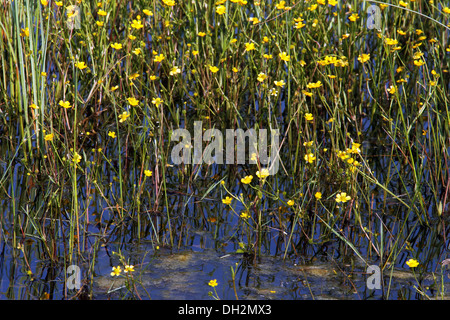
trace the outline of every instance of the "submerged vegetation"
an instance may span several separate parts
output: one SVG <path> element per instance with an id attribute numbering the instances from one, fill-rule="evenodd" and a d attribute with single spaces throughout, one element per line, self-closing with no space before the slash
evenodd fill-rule
<path id="1" fill-rule="evenodd" d="M 201 283 L 207 299 L 208 285 L 213 288 L 213 298 L 244 298 L 243 288 L 251 284 L 239 280 L 266 256 L 305 265 L 318 260 L 335 264 L 351 285 L 357 262 L 363 273 L 368 265 L 378 265 L 385 278 L 380 290 L 352 287 L 351 292 L 361 298 L 375 297 L 409 299 L 444 298 L 448 293 L 445 264 L 449 243 L 450 60 L 450 9 L 444 0 L 375 2 L 379 11 L 379 24 L 375 29 L 367 22 L 375 17 L 367 10 L 371 4 L 365 1 L 307 0 L 297 2 L 244 0 L 190 1 L 156 0 L 118 1 L 100 0 L 56 1 L 2 0 L 0 19 L 0 260 L 1 297 L 13 299 L 94 298 L 94 283 L 99 275 L 124 280 L 123 297 L 151 298 L 153 287 L 143 285 L 143 276 L 163 249 L 173 253 L 185 250 L 214 249 L 219 255 L 236 254 L 237 263 L 220 279 L 213 275 Z M 202 129 L 278 129 L 280 168 L 273 176 L 259 159 L 259 154 L 246 154 L 245 164 L 174 164 L 171 158 L 173 131 L 182 127 L 192 132 L 195 121 L 201 121 Z M 67 266 L 76 265 L 82 269 L 82 289 L 67 289 Z M 393 289 L 392 275 L 400 269 L 415 271 L 410 286 Z M 108 269 L 98 267 L 100 257 L 108 262 Z M 434 280 L 425 285 L 423 278 L 431 273 Z M 223 286 L 229 286 L 229 296 L 224 296 Z M 190 150 L 195 142 L 193 138 L 185 149 Z M 150 250 L 139 252 L 141 243 Z"/>

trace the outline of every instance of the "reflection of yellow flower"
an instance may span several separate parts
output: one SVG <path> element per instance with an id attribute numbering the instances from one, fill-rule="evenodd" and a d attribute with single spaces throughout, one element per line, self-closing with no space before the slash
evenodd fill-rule
<path id="1" fill-rule="evenodd" d="M 418 266 L 419 264 L 419 262 L 415 259 L 408 259 L 410 260 L 406 261 L 406 263 L 410 268 L 414 268 Z"/>
<path id="2" fill-rule="evenodd" d="M 231 204 L 232 200 L 233 199 L 227 196 L 225 199 L 222 199 L 222 203 L 227 205 Z"/>
<path id="3" fill-rule="evenodd" d="M 253 176 L 251 175 L 249 176 L 247 176 L 241 179 L 241 182 L 245 184 L 250 184 L 253 178 Z"/>
<path id="4" fill-rule="evenodd" d="M 341 192 L 341 193 L 336 195 L 336 202 L 340 203 L 340 202 L 344 203 L 350 200 L 352 198 L 345 193 L 346 192 Z"/>

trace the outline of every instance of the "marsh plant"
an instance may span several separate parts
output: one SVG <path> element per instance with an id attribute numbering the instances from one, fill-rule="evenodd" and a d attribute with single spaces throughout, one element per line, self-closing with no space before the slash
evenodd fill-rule
<path id="1" fill-rule="evenodd" d="M 114 278 L 127 272 L 127 295 L 139 298 L 134 275 L 143 264 L 138 255 L 123 251 L 120 265 L 113 261 L 111 253 L 132 243 L 151 243 L 151 255 L 158 255 L 158 248 L 177 251 L 197 245 L 193 229 L 211 235 L 215 250 L 242 254 L 245 264 L 258 264 L 258 257 L 270 255 L 285 260 L 320 256 L 342 265 L 355 257 L 366 266 L 377 265 L 385 276 L 397 268 L 410 270 L 406 262 L 415 258 L 422 275 L 437 269 L 448 253 L 450 110 L 449 112 L 450 10 L 448 2 L 442 0 L 381 2 L 322 0 L 286 1 L 228 0 L 203 1 L 143 0 L 134 1 L 86 0 L 0 0 L 0 232 L 1 260 L 9 261 L 9 268 L 0 263 L 4 296 L 21 299 L 75 297 L 63 287 L 67 266 L 80 265 L 88 298 L 95 298 L 92 287 L 98 274 L 97 263 L 100 256 L 112 259 L 102 274 Z M 437 293 L 424 287 L 394 294 L 389 282 L 382 284 L 382 298 L 422 298 Z M 233 280 L 232 297 L 241 295 L 239 284 Z M 365 295 L 372 295 L 365 286 L 359 290 Z M 238 278 L 237 267 L 229 277 Z"/>

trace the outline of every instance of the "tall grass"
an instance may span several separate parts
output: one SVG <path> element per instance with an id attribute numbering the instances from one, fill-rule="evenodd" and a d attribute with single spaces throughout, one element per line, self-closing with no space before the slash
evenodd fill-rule
<path id="1" fill-rule="evenodd" d="M 444 1 L 394 3 L 381 7 L 381 29 L 367 29 L 366 2 L 307 1 L 292 3 L 257 1 L 202 1 L 186 2 L 154 1 L 114 2 L 108 1 L 48 2 L 2 0 L 0 24 L 1 97 L 0 118 L 2 172 L 0 195 L 6 207 L 1 220 L 2 240 L 15 246 L 31 236 L 44 250 L 39 253 L 56 264 L 83 260 L 87 252 L 98 251 L 101 241 L 149 240 L 156 246 L 181 247 L 188 244 L 190 228 L 212 229 L 216 239 L 231 237 L 236 248 L 251 255 L 276 254 L 285 257 L 303 254 L 334 239 L 340 242 L 340 250 L 358 256 L 367 263 L 375 261 L 388 268 L 400 264 L 408 243 L 414 256 L 422 259 L 418 229 L 430 228 L 443 237 L 437 243 L 444 245 L 447 235 L 449 168 L 449 15 Z M 172 132 L 181 126 L 190 130 L 199 119 L 205 129 L 271 128 L 280 130 L 281 167 L 277 175 L 259 179 L 256 174 L 264 165 L 175 165 L 171 162 Z M 67 28 L 68 6 L 77 4 L 80 8 L 81 28 Z M 335 200 L 342 191 L 351 198 L 344 203 Z M 432 265 L 442 253 L 435 252 L 429 260 Z M 252 174 L 253 180 L 247 185 L 240 180 Z M 226 195 L 233 199 L 229 205 L 221 202 Z M 70 108 L 63 108 L 58 102 L 69 102 Z M 309 153 L 315 158 L 309 162 L 305 158 Z M 80 61 L 88 67 L 78 68 Z"/>

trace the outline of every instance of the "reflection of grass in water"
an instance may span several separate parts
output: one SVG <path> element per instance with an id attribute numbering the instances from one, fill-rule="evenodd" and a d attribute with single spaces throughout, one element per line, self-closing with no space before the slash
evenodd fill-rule
<path id="1" fill-rule="evenodd" d="M 89 252 L 98 252 L 108 241 L 149 240 L 155 246 L 181 247 L 195 244 L 192 230 L 209 231 L 223 250 L 240 250 L 253 257 L 267 253 L 284 256 L 308 254 L 338 239 L 340 254 L 357 254 L 368 260 L 378 259 L 380 266 L 401 266 L 410 256 L 419 259 L 421 271 L 434 269 L 447 240 L 448 150 L 448 47 L 446 31 L 430 19 L 448 24 L 448 10 L 443 2 L 407 5 L 432 19 L 393 8 L 382 8 L 382 33 L 365 28 L 365 7 L 354 4 L 352 13 L 338 3 L 299 3 L 286 11 L 288 4 L 250 3 L 175 3 L 154 2 L 145 8 L 136 3 L 132 7 L 83 1 L 80 5 L 83 20 L 81 29 L 67 30 L 64 7 L 15 1 L 2 9 L 1 65 L 2 71 L 1 94 L 5 102 L 1 107 L 1 199 L 4 209 L 1 221 L 2 239 L 16 248 L 27 238 L 34 238 L 37 244 L 22 248 L 26 269 L 31 272 L 33 258 L 61 264 L 76 263 Z M 204 129 L 253 128 L 279 128 L 281 167 L 276 176 L 258 177 L 264 166 L 250 165 L 172 165 L 170 134 L 178 127 L 192 128 L 192 122 L 200 120 Z M 227 196 L 234 200 L 228 205 L 220 201 Z M 95 264 L 87 268 L 92 274 Z"/>

